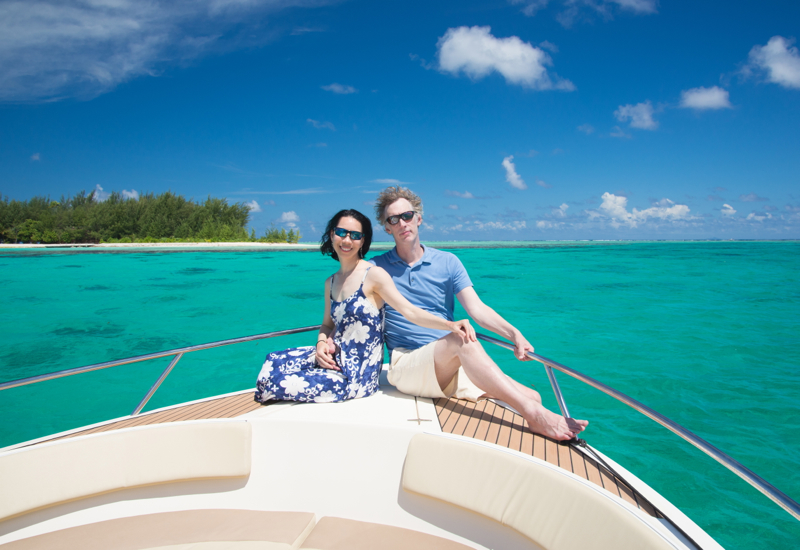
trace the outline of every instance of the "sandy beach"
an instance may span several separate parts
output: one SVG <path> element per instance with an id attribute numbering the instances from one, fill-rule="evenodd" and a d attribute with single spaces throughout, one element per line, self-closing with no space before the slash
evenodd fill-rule
<path id="1" fill-rule="evenodd" d="M 104 249 L 127 248 L 166 249 L 196 249 L 219 248 L 238 248 L 284 250 L 301 250 L 319 248 L 319 243 L 272 243 L 250 242 L 175 242 L 173 243 L 73 243 L 57 244 L 0 244 L 0 249 Z"/>

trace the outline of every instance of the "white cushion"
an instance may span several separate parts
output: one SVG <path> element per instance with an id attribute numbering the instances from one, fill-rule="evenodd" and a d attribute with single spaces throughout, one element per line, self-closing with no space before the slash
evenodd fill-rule
<path id="1" fill-rule="evenodd" d="M 410 441 L 405 463 L 402 483 L 405 490 L 441 500 L 486 516 L 515 529 L 543 548 L 550 550 L 569 550 L 634 548 L 638 550 L 672 549 L 676 547 L 640 512 L 631 508 L 621 500 L 562 471 L 533 459 L 475 442 L 443 435 L 417 434 Z"/>
<path id="2" fill-rule="evenodd" d="M 251 448 L 251 427 L 245 420 L 221 421 L 180 422 L 133 428 L 68 439 L 14 450 L 0 456 L 0 520 L 55 504 L 111 491 L 138 486 L 195 479 L 247 476 L 250 472 Z"/>

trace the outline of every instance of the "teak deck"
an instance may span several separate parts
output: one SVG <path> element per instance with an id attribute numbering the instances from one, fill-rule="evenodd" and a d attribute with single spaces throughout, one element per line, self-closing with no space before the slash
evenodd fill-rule
<path id="1" fill-rule="evenodd" d="M 489 400 L 478 403 L 453 399 L 435 399 L 434 403 L 442 431 L 470 437 L 492 443 L 539 458 L 592 482 L 654 517 L 664 517 L 651 503 L 621 479 L 594 460 L 569 445 L 563 445 L 549 438 L 532 433 L 527 428 L 527 424 L 521 416 Z M 116 421 L 48 440 L 49 441 L 143 425 L 215 418 L 233 418 L 255 410 L 264 405 L 254 402 L 252 390 L 245 392 L 141 415 Z"/>

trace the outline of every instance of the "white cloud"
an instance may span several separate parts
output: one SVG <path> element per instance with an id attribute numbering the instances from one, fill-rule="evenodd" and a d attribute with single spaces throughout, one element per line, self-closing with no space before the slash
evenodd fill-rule
<path id="1" fill-rule="evenodd" d="M 762 213 L 751 212 L 746 218 L 746 220 L 751 221 L 761 222 L 767 219 L 772 219 L 772 215 L 768 212 Z"/>
<path id="2" fill-rule="evenodd" d="M 241 192 L 236 192 L 232 194 L 247 194 L 270 195 L 298 195 L 321 194 L 329 192 L 322 188 L 318 187 L 316 188 L 310 188 L 282 191 L 253 191 L 249 190 Z"/>
<path id="3" fill-rule="evenodd" d="M 554 223 L 549 221 L 544 220 L 540 220 L 536 222 L 536 227 L 540 229 L 545 229 L 552 228 L 556 225 Z"/>
<path id="4" fill-rule="evenodd" d="M 586 134 L 587 135 L 592 134 L 595 130 L 593 126 L 589 124 L 583 124 L 579 126 L 578 125 L 577 130 L 582 132 Z"/>
<path id="5" fill-rule="evenodd" d="M 315 128 L 320 129 L 329 129 L 335 131 L 335 127 L 333 123 L 326 121 L 319 121 L 312 119 L 308 118 L 307 121 L 309 123 Z"/>
<path id="6" fill-rule="evenodd" d="M 467 191 L 462 193 L 457 191 L 446 190 L 445 193 L 449 196 L 454 196 L 466 199 L 474 199 L 475 197 L 473 194 Z"/>
<path id="7" fill-rule="evenodd" d="M 657 0 L 608 0 L 609 3 L 617 4 L 619 6 L 623 9 L 638 13 L 646 13 L 648 14 L 657 12 Z"/>
<path id="8" fill-rule="evenodd" d="M 139 198 L 139 193 L 134 189 L 129 190 L 131 191 L 125 190 L 123 188 L 122 195 L 124 199 L 129 199 L 138 200 Z"/>
<path id="9" fill-rule="evenodd" d="M 800 56 L 797 47 L 792 47 L 794 40 L 785 38 L 781 36 L 773 36 L 765 46 L 755 45 L 749 53 L 748 63 L 745 67 L 743 73 L 748 74 L 755 72 L 765 73 L 766 81 L 790 88 L 800 89 Z"/>
<path id="10" fill-rule="evenodd" d="M 529 17 L 533 16 L 539 11 L 547 7 L 549 0 L 508 0 L 513 5 L 523 5 L 521 12 L 525 15 Z"/>
<path id="11" fill-rule="evenodd" d="M 628 139 L 632 137 L 631 135 L 626 133 L 622 128 L 618 126 L 614 126 L 609 134 L 610 137 L 623 138 Z"/>
<path id="12" fill-rule="evenodd" d="M 570 91 L 576 88 L 571 82 L 548 74 L 546 67 L 552 65 L 551 57 L 544 50 L 537 48 L 515 36 L 504 38 L 497 38 L 492 35 L 490 27 L 466 27 L 450 28 L 437 42 L 438 69 L 456 75 L 462 72 L 475 81 L 497 71 L 510 83 L 537 90 L 557 89 Z"/>
<path id="13" fill-rule="evenodd" d="M 726 90 L 717 86 L 714 86 L 709 88 L 701 87 L 685 90 L 681 92 L 681 98 L 680 107 L 698 110 L 727 109 L 732 108 L 729 98 L 729 92 Z"/>
<path id="14" fill-rule="evenodd" d="M 500 222 L 502 221 L 492 222 L 485 222 L 473 221 L 473 227 L 478 230 L 497 229 L 517 231 L 526 228 L 526 222 L 524 221 Z"/>
<path id="15" fill-rule="evenodd" d="M 736 214 L 737 212 L 734 208 L 727 204 L 723 204 L 721 211 L 721 214 L 726 217 L 730 217 Z"/>
<path id="16" fill-rule="evenodd" d="M 592 9 L 604 16 L 610 16 L 611 7 L 615 5 L 625 11 L 629 11 L 640 14 L 651 14 L 657 12 L 657 0 L 561 0 L 566 10 L 560 14 L 562 17 L 569 17 L 573 19 L 578 15 L 578 8 L 584 6 Z M 522 12 L 525 15 L 530 17 L 536 15 L 537 12 L 547 7 L 551 0 L 508 0 L 513 5 L 523 5 Z"/>
<path id="17" fill-rule="evenodd" d="M 537 185 L 543 188 L 549 189 L 550 188 L 553 186 L 540 179 L 537 179 L 536 182 Z"/>
<path id="18" fill-rule="evenodd" d="M 245 206 L 249 208 L 250 212 L 261 212 L 262 210 L 261 206 L 258 203 L 255 199 L 249 202 L 245 202 Z"/>
<path id="19" fill-rule="evenodd" d="M 332 84 L 320 87 L 324 90 L 332 92 L 338 94 L 349 94 L 358 93 L 358 90 L 351 86 L 347 85 L 343 85 L 336 83 L 332 83 Z"/>
<path id="20" fill-rule="evenodd" d="M 459 209 L 458 205 L 454 204 L 450 204 L 452 205 L 447 205 L 446 208 L 452 210 L 457 210 Z"/>
<path id="21" fill-rule="evenodd" d="M 527 189 L 527 186 L 517 172 L 514 163 L 512 162 L 514 157 L 511 155 L 503 159 L 502 164 L 506 171 L 506 181 L 514 187 L 521 190 Z"/>
<path id="22" fill-rule="evenodd" d="M 275 206 L 276 204 L 274 200 L 268 200 L 263 202 L 263 204 L 266 206 Z"/>
<path id="23" fill-rule="evenodd" d="M 40 161 L 41 159 L 40 153 L 34 153 L 30 158 L 31 161 Z"/>
<path id="24" fill-rule="evenodd" d="M 95 190 L 93 191 L 94 195 L 94 200 L 97 202 L 103 202 L 108 199 L 109 193 L 105 192 L 103 188 L 100 184 L 96 184 Z"/>
<path id="25" fill-rule="evenodd" d="M 565 218 L 566 216 L 566 212 L 569 207 L 566 203 L 562 203 L 558 209 L 553 209 L 552 214 L 553 212 L 553 215 L 559 218 Z"/>
<path id="26" fill-rule="evenodd" d="M 750 193 L 746 195 L 740 195 L 739 200 L 746 202 L 767 202 L 770 200 L 767 198 L 761 197 L 754 193 Z"/>
<path id="27" fill-rule="evenodd" d="M 296 228 L 297 226 L 296 222 L 300 222 L 300 217 L 293 211 L 289 211 L 287 212 L 283 212 L 281 216 L 278 221 L 282 224 L 286 225 L 288 227 L 292 228 Z"/>
<path id="28" fill-rule="evenodd" d="M 378 178 L 380 179 L 369 180 L 369 183 L 377 183 L 387 185 L 408 185 L 412 182 L 407 182 L 395 179 L 389 178 Z"/>
<path id="29" fill-rule="evenodd" d="M 615 117 L 621 122 L 625 122 L 630 120 L 630 126 L 634 128 L 651 130 L 655 130 L 658 126 L 658 122 L 653 119 L 654 110 L 650 100 L 635 105 L 627 104 L 619 107 L 614 113 Z"/>
<path id="30" fill-rule="evenodd" d="M 606 192 L 602 196 L 602 203 L 599 208 L 599 213 L 611 218 L 611 226 L 616 227 L 626 225 L 633 228 L 651 218 L 669 221 L 692 219 L 689 215 L 690 210 L 687 205 L 676 204 L 672 201 L 665 198 L 649 208 L 642 210 L 634 208 L 631 213 L 627 209 L 627 197 L 619 196 Z M 597 217 L 598 212 L 589 213 L 590 218 Z"/>
<path id="31" fill-rule="evenodd" d="M 0 4 L 0 101 L 46 101 L 73 97 L 90 98 L 114 89 L 118 84 L 139 76 L 160 74 L 167 66 L 183 64 L 211 52 L 226 51 L 265 43 L 275 37 L 275 33 L 264 26 L 266 17 L 284 8 L 324 4 L 327 0 L 154 0 L 146 1 L 124 0 L 8 0 Z"/>

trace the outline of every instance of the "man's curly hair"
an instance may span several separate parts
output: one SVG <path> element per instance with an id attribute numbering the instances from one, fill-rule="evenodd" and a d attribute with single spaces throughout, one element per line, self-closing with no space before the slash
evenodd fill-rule
<path id="1" fill-rule="evenodd" d="M 412 207 L 417 214 L 422 218 L 423 210 L 422 202 L 419 196 L 414 193 L 410 189 L 399 186 L 385 188 L 377 197 L 374 208 L 376 217 L 379 223 L 384 224 L 385 220 L 384 212 L 387 207 L 399 199 L 406 199 L 411 203 Z"/>

